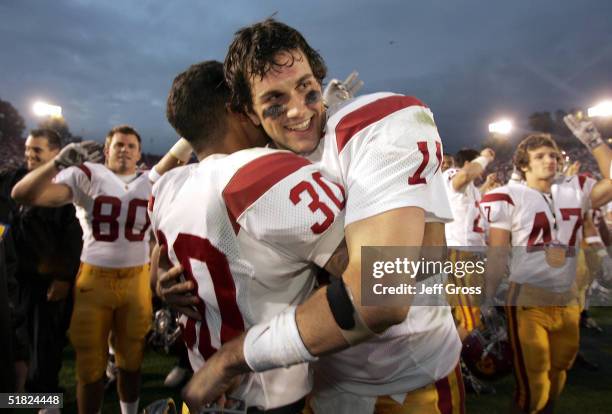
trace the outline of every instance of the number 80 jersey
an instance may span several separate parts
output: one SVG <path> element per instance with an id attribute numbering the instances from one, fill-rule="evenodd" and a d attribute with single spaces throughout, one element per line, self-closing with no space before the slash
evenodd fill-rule
<path id="1" fill-rule="evenodd" d="M 152 225 L 159 242 L 168 246 L 168 256 L 171 262 L 182 264 L 186 278 L 194 283 L 199 301 L 196 307 L 204 319 L 200 322 L 182 317 L 183 337 L 187 345 L 192 366 L 196 370 L 225 342 L 258 323 L 267 321 L 277 314 L 299 304 L 310 295 L 315 283 L 313 263 L 323 267 L 343 238 L 344 189 L 328 180 L 309 161 L 290 152 L 257 147 L 229 155 L 212 155 L 197 164 L 175 169 L 165 174 L 153 187 L 153 197 L 149 206 Z M 297 366 L 253 374 L 236 396 L 246 401 L 248 405 L 256 405 L 267 409 L 285 405 L 302 397 L 311 389 L 307 367 Z"/>
<path id="2" fill-rule="evenodd" d="M 151 184 L 146 173 L 140 172 L 133 180 L 126 184 L 114 173 L 102 164 L 86 162 L 84 164 L 62 170 L 55 178 L 55 183 L 70 187 L 77 216 L 83 230 L 83 248 L 80 261 L 101 267 L 120 268 L 139 266 L 149 262 L 149 230 L 150 222 L 147 213 L 147 204 L 151 191 Z"/>

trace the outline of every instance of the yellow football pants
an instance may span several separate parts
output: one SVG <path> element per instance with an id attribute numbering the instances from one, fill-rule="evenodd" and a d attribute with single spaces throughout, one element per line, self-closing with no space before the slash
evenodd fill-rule
<path id="1" fill-rule="evenodd" d="M 86 385 L 102 379 L 107 363 L 109 333 L 112 329 L 115 339 L 114 344 L 117 367 L 130 372 L 139 371 L 142 361 L 146 334 L 150 328 L 152 315 L 152 301 L 149 283 L 149 264 L 128 268 L 104 268 L 82 263 L 78 273 L 74 290 L 74 308 L 70 324 L 69 335 L 76 352 L 76 368 L 78 381 Z"/>

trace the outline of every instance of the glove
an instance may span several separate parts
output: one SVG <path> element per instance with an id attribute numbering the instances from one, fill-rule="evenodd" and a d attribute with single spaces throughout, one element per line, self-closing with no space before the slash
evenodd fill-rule
<path id="1" fill-rule="evenodd" d="M 566 125 L 579 140 L 591 151 L 595 148 L 604 143 L 600 133 L 596 128 L 592 122 L 585 119 L 580 119 L 572 114 L 568 114 L 563 118 Z"/>
<path id="2" fill-rule="evenodd" d="M 102 159 L 102 153 L 98 144 L 93 141 L 85 141 L 80 143 L 72 143 L 65 146 L 54 159 L 55 166 L 60 170 L 72 166 L 81 164 L 86 161 L 95 162 L 100 162 Z"/>
<path id="3" fill-rule="evenodd" d="M 354 71 L 342 82 L 334 78 L 331 80 L 326 87 L 323 94 L 323 100 L 328 107 L 331 107 L 354 97 L 359 90 L 363 87 L 364 83 L 363 81 L 358 79 L 358 73 Z"/>

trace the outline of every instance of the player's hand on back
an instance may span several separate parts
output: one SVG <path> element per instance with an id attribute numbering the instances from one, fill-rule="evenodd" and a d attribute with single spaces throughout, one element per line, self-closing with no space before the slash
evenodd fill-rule
<path id="1" fill-rule="evenodd" d="M 159 255 L 152 256 L 151 267 L 151 277 L 155 282 L 155 293 L 159 297 L 171 308 L 195 320 L 201 320 L 202 316 L 194 307 L 198 302 L 198 298 L 194 293 L 195 286 L 192 281 L 185 281 L 183 277 L 183 267 L 180 265 L 173 266 L 167 259 L 167 248 L 163 245 L 159 251 Z"/>

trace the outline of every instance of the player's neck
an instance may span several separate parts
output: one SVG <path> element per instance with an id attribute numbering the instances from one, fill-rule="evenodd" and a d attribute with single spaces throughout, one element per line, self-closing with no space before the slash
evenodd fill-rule
<path id="1" fill-rule="evenodd" d="M 526 180 L 527 186 L 538 191 L 545 193 L 550 193 L 554 177 L 549 179 L 539 179 L 530 175 L 526 175 Z"/>
<path id="2" fill-rule="evenodd" d="M 136 167 L 135 167 L 128 169 L 129 168 L 113 167 L 106 163 L 106 167 L 112 172 L 117 175 L 131 175 L 135 174 L 137 170 Z"/>

